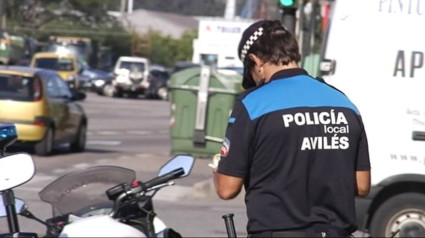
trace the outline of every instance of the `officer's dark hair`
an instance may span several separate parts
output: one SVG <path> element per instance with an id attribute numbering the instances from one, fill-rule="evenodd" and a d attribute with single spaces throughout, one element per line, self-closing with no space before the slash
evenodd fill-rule
<path id="1" fill-rule="evenodd" d="M 291 62 L 295 61 L 297 64 L 301 59 L 298 43 L 294 35 L 282 26 L 281 22 L 277 20 L 263 20 L 255 22 L 251 25 L 243 32 L 238 48 L 238 54 L 244 65 L 244 71 L 242 85 L 245 89 L 257 86 L 253 79 L 250 71 L 254 67 L 255 63 L 249 56 L 250 53 L 253 53 L 263 61 L 278 65 L 280 64 L 287 65 Z"/>
<path id="2" fill-rule="evenodd" d="M 248 54 L 253 53 L 263 61 L 265 62 L 269 62 L 273 64 L 281 64 L 286 65 L 293 61 L 297 63 L 301 60 L 301 56 L 299 52 L 299 48 L 298 43 L 294 35 L 285 28 L 283 26 L 280 21 L 276 20 L 266 20 L 262 22 L 261 26 L 263 29 L 263 33 L 252 45 L 246 55 L 244 62 L 245 67 L 247 66 L 251 66 L 250 69 L 255 63 L 249 58 Z"/>

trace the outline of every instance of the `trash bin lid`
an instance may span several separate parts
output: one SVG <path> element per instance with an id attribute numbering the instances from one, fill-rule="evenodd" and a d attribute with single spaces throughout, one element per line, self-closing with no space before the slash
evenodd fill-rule
<path id="1" fill-rule="evenodd" d="M 239 94 L 243 89 L 241 85 L 242 81 L 242 75 L 236 71 L 227 69 L 212 69 L 210 76 L 209 92 L 215 92 L 228 93 L 235 94 Z M 169 87 L 171 89 L 176 89 L 199 90 L 199 82 L 201 74 L 201 67 L 195 67 L 180 71 L 171 75 Z"/>

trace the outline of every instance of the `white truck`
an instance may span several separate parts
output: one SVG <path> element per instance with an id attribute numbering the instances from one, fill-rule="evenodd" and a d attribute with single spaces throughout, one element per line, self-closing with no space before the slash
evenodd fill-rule
<path id="1" fill-rule="evenodd" d="M 150 80 L 150 60 L 146 58 L 142 57 L 128 56 L 120 56 L 117 61 L 114 68 L 115 79 L 111 82 L 114 87 L 114 96 L 121 97 L 126 94 L 136 97 L 140 94 L 145 94 L 147 89 L 149 88 Z"/>
<path id="2" fill-rule="evenodd" d="M 240 68 L 243 66 L 237 54 L 237 47 L 243 32 L 246 28 L 254 22 L 252 19 L 232 19 L 210 18 L 203 18 L 199 21 L 198 32 L 198 38 L 193 40 L 193 53 L 192 62 L 198 64 L 215 66 L 221 68 Z"/>
<path id="3" fill-rule="evenodd" d="M 365 125 L 369 143 L 372 173 L 372 187 L 370 195 L 366 198 L 359 198 L 356 202 L 359 229 L 368 233 L 373 237 L 389 237 L 395 234 L 395 237 L 425 237 L 425 69 L 424 65 L 425 37 L 424 25 L 425 21 L 425 1 L 417 0 L 337 0 L 332 3 L 332 10 L 327 35 L 324 40 L 324 47 L 322 51 L 322 61 L 320 68 L 325 81 L 344 92 L 359 108 Z"/>

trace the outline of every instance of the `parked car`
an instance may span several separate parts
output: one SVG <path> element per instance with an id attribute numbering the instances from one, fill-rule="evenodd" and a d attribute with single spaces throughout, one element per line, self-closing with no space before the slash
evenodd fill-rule
<path id="1" fill-rule="evenodd" d="M 98 78 L 92 81 L 92 85 L 91 90 L 95 92 L 99 95 L 107 96 L 111 97 L 115 96 L 115 87 L 113 84 L 114 77 L 112 74 L 110 77 L 102 78 Z"/>
<path id="2" fill-rule="evenodd" d="M 145 91 L 149 86 L 150 77 L 149 76 L 150 66 L 150 62 L 147 58 L 139 57 L 125 56 L 121 56 L 117 61 L 114 69 L 115 79 L 113 80 L 113 84 L 115 88 L 114 96 L 121 97 L 125 94 L 132 96 L 137 96 L 145 93 Z"/>
<path id="3" fill-rule="evenodd" d="M 66 81 L 71 88 L 79 89 L 81 85 L 79 74 L 81 73 L 82 69 L 78 63 L 78 59 L 74 54 L 70 53 L 43 52 L 39 52 L 34 55 L 31 61 L 30 66 L 40 68 L 54 70 L 60 75 L 62 79 Z"/>
<path id="4" fill-rule="evenodd" d="M 96 92 L 100 95 L 106 95 L 105 90 L 107 86 L 106 85 L 108 84 L 112 86 L 112 81 L 114 78 L 113 72 L 109 73 L 103 70 L 95 69 L 94 69 L 87 65 L 83 64 L 81 64 L 82 70 L 80 74 L 79 75 L 82 82 L 82 88 L 87 90 Z M 112 93 L 111 95 L 108 96 L 112 96 Z"/>
<path id="5" fill-rule="evenodd" d="M 149 98 L 159 99 L 164 100 L 168 100 L 169 92 L 168 85 L 167 83 L 170 78 L 170 73 L 168 69 L 160 66 L 155 65 L 151 67 L 150 74 L 150 84 L 146 91 L 146 97 Z"/>
<path id="6" fill-rule="evenodd" d="M 62 78 L 55 71 L 44 69 L 30 67 L 16 66 L 0 66 L 0 123 L 11 123 L 15 124 L 18 134 L 18 142 L 30 144 L 34 147 L 35 154 L 45 156 L 51 154 L 54 146 L 64 143 L 69 143 L 70 150 L 74 152 L 79 152 L 84 151 L 86 143 L 87 125 L 88 119 L 83 109 L 76 101 L 86 98 L 84 93 L 71 90 Z"/>

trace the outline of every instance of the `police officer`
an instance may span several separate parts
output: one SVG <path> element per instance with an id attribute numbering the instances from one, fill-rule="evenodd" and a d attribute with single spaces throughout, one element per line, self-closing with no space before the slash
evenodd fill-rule
<path id="1" fill-rule="evenodd" d="M 254 23 L 244 31 L 238 50 L 240 58 L 244 64 L 244 74 L 243 85 L 247 90 L 238 97 L 229 120 L 218 166 L 214 173 L 214 180 L 217 193 L 219 197 L 226 200 L 236 197 L 244 185 L 248 219 L 247 230 L 250 237 L 345 237 L 357 230 L 354 200 L 355 196 L 366 196 L 370 188 L 370 166 L 367 140 L 361 116 L 355 105 L 340 91 L 331 86 L 308 75 L 306 71 L 298 67 L 300 57 L 298 44 L 293 34 L 283 27 L 279 21 L 263 20 Z"/>

